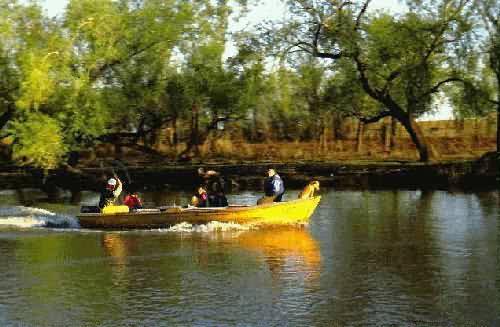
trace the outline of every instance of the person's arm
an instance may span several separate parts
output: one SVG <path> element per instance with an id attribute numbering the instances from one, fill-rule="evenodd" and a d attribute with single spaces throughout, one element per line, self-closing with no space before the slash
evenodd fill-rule
<path id="1" fill-rule="evenodd" d="M 274 179 L 272 183 L 273 183 L 273 191 L 275 195 L 279 195 L 283 193 L 284 193 L 284 184 L 281 178 L 277 178 L 275 179 Z"/>
<path id="2" fill-rule="evenodd" d="M 277 195 L 281 192 L 280 191 L 281 188 L 280 181 L 279 179 L 275 179 L 272 181 L 273 187 L 273 192 L 276 196 Z"/>
<path id="3" fill-rule="evenodd" d="M 101 192 L 99 200 L 98 206 L 101 210 L 105 205 L 105 198 L 103 192 Z"/>
<path id="4" fill-rule="evenodd" d="M 123 201 L 123 204 L 129 206 L 127 207 L 131 207 L 130 200 L 131 202 L 131 199 L 129 195 L 126 195 Z"/>
<path id="5" fill-rule="evenodd" d="M 117 198 L 121 194 L 122 190 L 122 183 L 120 179 L 116 176 L 115 175 L 115 179 L 117 180 L 117 186 L 113 192 L 114 197 Z"/>

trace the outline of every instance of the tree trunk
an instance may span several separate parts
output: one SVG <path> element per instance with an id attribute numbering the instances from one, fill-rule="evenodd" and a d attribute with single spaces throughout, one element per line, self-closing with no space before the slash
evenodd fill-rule
<path id="1" fill-rule="evenodd" d="M 496 74 L 497 80 L 497 126 L 497 130 L 496 145 L 497 159 L 500 160 L 500 111 L 500 72 L 499 70 Z"/>
<path id="2" fill-rule="evenodd" d="M 15 110 L 15 106 L 13 104 L 9 103 L 6 111 L 0 117 L 0 129 L 1 129 L 11 120 L 14 115 Z"/>
<path id="3" fill-rule="evenodd" d="M 251 134 L 251 141 L 253 142 L 257 141 L 258 137 L 258 125 L 257 114 L 257 110 L 255 106 L 253 109 L 252 116 L 252 120 L 253 124 Z"/>
<path id="4" fill-rule="evenodd" d="M 391 117 L 390 119 L 391 123 L 391 130 L 390 147 L 390 151 L 393 151 L 395 147 L 396 143 L 397 130 L 398 126 L 397 125 L 397 121 L 395 118 Z"/>
<path id="5" fill-rule="evenodd" d="M 383 125 L 384 127 L 383 139 L 384 145 L 384 152 L 386 155 L 390 153 L 391 149 L 392 126 L 392 119 L 388 119 L 390 120 L 385 121 Z"/>
<path id="6" fill-rule="evenodd" d="M 179 155 L 179 159 L 184 160 L 191 160 L 191 153 L 193 153 L 195 157 L 200 157 L 199 146 L 199 128 L 198 109 L 198 105 L 195 103 L 193 103 L 192 108 L 191 124 L 191 128 L 190 137 L 186 149 L 182 151 Z"/>
<path id="7" fill-rule="evenodd" d="M 361 153 L 363 145 L 364 124 L 364 123 L 360 121 L 358 122 L 357 135 L 357 145 L 356 149 L 357 153 Z"/>
<path id="8" fill-rule="evenodd" d="M 419 154 L 419 161 L 424 162 L 429 162 L 429 152 L 427 144 L 424 136 L 418 124 L 411 116 L 407 115 L 407 116 L 400 120 L 400 121 L 406 130 L 409 134 L 412 140 L 416 147 Z"/>
<path id="9" fill-rule="evenodd" d="M 496 146 L 496 154 L 497 174 L 497 182 L 500 178 L 500 71 L 496 71 L 497 83 L 497 125 Z"/>
<path id="10" fill-rule="evenodd" d="M 191 128 L 190 143 L 188 146 L 189 149 L 194 149 L 195 156 L 199 156 L 199 109 L 197 103 L 193 103 L 192 107 Z"/>

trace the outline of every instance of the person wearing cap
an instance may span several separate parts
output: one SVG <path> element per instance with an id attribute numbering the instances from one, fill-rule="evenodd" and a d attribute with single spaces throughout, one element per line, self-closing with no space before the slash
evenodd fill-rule
<path id="1" fill-rule="evenodd" d="M 102 209 L 107 206 L 110 205 L 114 204 L 114 203 L 121 193 L 122 189 L 122 183 L 119 178 L 115 175 L 113 178 L 108 179 L 105 189 L 101 192 L 100 196 L 99 205 L 98 205 L 100 209 Z"/>
<path id="2" fill-rule="evenodd" d="M 265 195 L 257 201 L 257 204 L 261 204 L 275 202 L 281 202 L 283 195 L 285 191 L 284 183 L 280 176 L 276 172 L 273 168 L 267 170 L 268 176 L 264 182 L 264 191 Z"/>

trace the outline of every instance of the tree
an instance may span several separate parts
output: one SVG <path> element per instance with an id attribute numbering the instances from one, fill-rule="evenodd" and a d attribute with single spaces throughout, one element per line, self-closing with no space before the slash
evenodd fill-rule
<path id="1" fill-rule="evenodd" d="M 125 130 L 137 128 L 135 135 L 143 135 L 143 119 L 136 117 L 135 112 L 152 107 L 151 103 L 158 103 L 158 95 L 149 90 L 151 80 L 164 80 L 163 73 L 174 48 L 185 29 L 191 24 L 193 15 L 191 3 L 179 0 L 163 1 L 150 0 L 138 1 L 128 0 L 70 1 L 62 19 L 50 20 L 43 16 L 40 6 L 31 3 L 24 5 L 12 0 L 0 0 L 0 32 L 3 42 L 0 48 L 0 71 L 5 72 L 0 83 L 0 95 L 2 99 L 0 106 L 0 128 L 5 127 L 2 134 L 13 139 L 13 159 L 25 158 L 25 153 L 32 153 L 46 141 L 47 126 L 51 126 L 52 141 L 62 143 L 46 149 L 41 155 L 47 155 L 46 159 L 19 161 L 43 168 L 53 168 L 56 163 L 62 163 L 67 153 L 94 145 L 99 141 L 115 141 Z M 30 126 L 41 135 L 27 134 L 23 125 Z M 129 91 L 139 103 L 134 106 L 129 105 Z M 137 127 L 128 125 L 127 117 L 139 122 Z M 23 140 L 29 136 L 33 140 Z"/>
<path id="2" fill-rule="evenodd" d="M 372 115 L 367 116 L 361 112 L 356 113 L 364 123 L 370 123 L 389 116 L 399 121 L 409 134 L 418 151 L 420 160 L 426 162 L 429 158 L 428 147 L 415 119 L 431 109 L 432 101 L 445 84 L 460 81 L 460 76 L 447 65 L 453 55 L 450 51 L 451 45 L 460 43 L 470 28 L 464 15 L 468 0 L 416 1 L 409 1 L 411 10 L 406 14 L 394 17 L 382 12 L 368 14 L 369 0 L 358 4 L 348 1 L 320 1 L 296 0 L 288 2 L 292 18 L 275 34 L 281 37 L 279 44 L 286 44 L 286 51 L 292 54 L 297 51 L 305 52 L 312 56 L 332 60 L 332 76 L 339 67 L 341 57 L 351 62 L 355 69 L 355 78 L 364 92 L 381 105 L 372 109 Z"/>
<path id="3" fill-rule="evenodd" d="M 1 0 L 0 5 L 0 37 L 2 41 L 0 48 L 0 70 L 2 74 L 0 81 L 0 123 L 1 136 L 9 138 L 12 142 L 12 158 L 21 164 L 27 164 L 44 168 L 54 168 L 64 155 L 66 149 L 63 143 L 63 136 L 60 123 L 55 119 L 51 118 L 52 111 L 44 105 L 56 88 L 54 81 L 50 75 L 50 69 L 53 63 L 53 58 L 57 53 L 54 49 L 58 41 L 53 29 L 54 23 L 43 16 L 41 9 L 38 5 L 32 3 L 25 5 L 13 0 Z"/>
<path id="4" fill-rule="evenodd" d="M 470 62 L 473 62 L 464 68 L 464 73 L 465 77 L 462 84 L 450 89 L 451 98 L 457 109 L 457 113 L 461 116 L 482 116 L 488 113 L 496 111 L 497 121 L 500 121 L 500 25 L 499 21 L 500 9 L 500 1 L 496 0 L 475 0 L 473 3 L 472 12 L 476 17 L 475 32 L 479 40 L 475 44 L 477 53 Z M 500 158 L 500 128 L 497 128 L 497 157 Z"/>
<path id="5" fill-rule="evenodd" d="M 231 13 L 230 1 L 226 0 L 214 3 L 210 1 L 201 1 L 196 8 L 199 14 L 195 30 L 191 31 L 182 44 L 181 49 L 186 59 L 183 69 L 186 85 L 186 92 L 192 100 L 191 109 L 191 132 L 186 148 L 179 156 L 184 159 L 189 159 L 193 156 L 199 156 L 198 146 L 204 142 L 211 131 L 215 129 L 218 122 L 233 119 L 240 119 L 239 110 L 240 84 L 234 71 L 225 67 L 223 63 L 223 55 L 226 44 L 226 36 L 228 32 L 228 20 Z M 241 6 L 244 12 L 248 1 L 240 0 L 232 2 Z M 203 132 L 200 131 L 200 123 L 205 127 Z"/>

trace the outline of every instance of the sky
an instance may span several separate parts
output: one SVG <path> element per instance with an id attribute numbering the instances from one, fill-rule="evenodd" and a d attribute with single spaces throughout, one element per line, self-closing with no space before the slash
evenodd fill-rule
<path id="1" fill-rule="evenodd" d="M 265 0 L 249 15 L 249 20 L 254 21 L 258 21 L 264 19 L 282 18 L 285 11 L 285 6 L 281 0 Z M 392 12 L 400 12 L 404 10 L 405 6 L 401 4 L 401 0 L 373 0 L 370 5 L 370 8 L 375 9 L 379 9 L 383 8 Z M 44 7 L 50 16 L 58 15 L 63 12 L 68 0 L 40 0 L 40 2 Z"/>
<path id="2" fill-rule="evenodd" d="M 237 23 L 232 22 L 231 30 L 236 31 L 241 30 L 258 23 L 263 20 L 276 20 L 284 18 L 286 14 L 285 4 L 279 0 L 267 0 L 265 1 L 261 1 L 260 5 L 252 9 L 246 18 Z M 370 5 L 371 10 L 376 10 L 383 9 L 393 13 L 400 13 L 405 11 L 406 7 L 401 0 L 373 0 Z M 55 16 L 59 15 L 63 12 L 68 0 L 40 0 L 41 5 L 46 9 L 49 16 Z M 451 108 L 447 105 L 440 105 L 440 110 L 420 118 L 420 120 L 429 120 L 452 119 L 452 113 Z M 226 56 L 230 56 L 232 51 L 236 51 L 230 45 L 226 52 Z"/>

